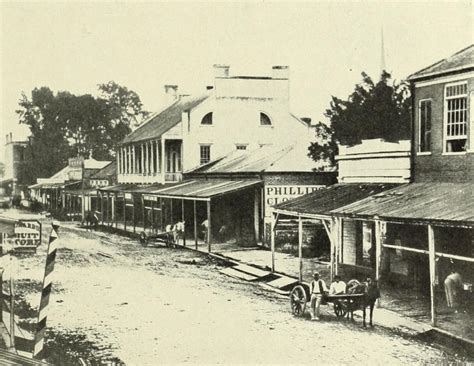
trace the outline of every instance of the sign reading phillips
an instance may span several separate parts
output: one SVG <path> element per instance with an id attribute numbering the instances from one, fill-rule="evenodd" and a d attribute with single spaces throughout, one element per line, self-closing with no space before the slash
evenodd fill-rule
<path id="1" fill-rule="evenodd" d="M 311 193 L 317 190 L 327 187 L 323 185 L 265 185 L 265 216 L 271 216 L 270 208 L 275 205 L 295 198 L 303 195 Z"/>
<path id="2" fill-rule="evenodd" d="M 41 243 L 41 223 L 36 220 L 20 220 L 15 223 L 14 228 L 14 233 L 9 235 L 4 234 L 4 240 L 3 244 L 4 248 L 8 250 L 8 246 L 14 250 L 19 250 L 36 251 L 36 249 Z"/>

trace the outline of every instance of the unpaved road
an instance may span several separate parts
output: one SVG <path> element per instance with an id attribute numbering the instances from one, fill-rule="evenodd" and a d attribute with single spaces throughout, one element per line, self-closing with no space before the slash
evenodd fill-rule
<path id="1" fill-rule="evenodd" d="M 454 361 L 454 357 L 426 344 L 400 336 L 380 327 L 364 330 L 359 323 L 336 320 L 334 315 L 323 311 L 323 321 L 317 323 L 294 317 L 290 313 L 287 299 L 266 291 L 256 285 L 233 279 L 219 273 L 220 264 L 192 251 L 178 249 L 142 248 L 136 241 L 106 233 L 92 233 L 77 229 L 62 228 L 59 235 L 54 287 L 50 302 L 47 354 L 50 360 L 60 364 L 77 364 L 79 356 L 97 362 L 115 358 L 128 365 L 189 364 L 343 364 L 386 365 L 424 362 L 428 363 Z M 20 259 L 18 273 L 20 293 L 23 279 L 38 284 L 42 277 L 41 254 L 34 258 Z M 34 308 L 40 297 L 34 286 L 24 286 L 26 298 Z"/>

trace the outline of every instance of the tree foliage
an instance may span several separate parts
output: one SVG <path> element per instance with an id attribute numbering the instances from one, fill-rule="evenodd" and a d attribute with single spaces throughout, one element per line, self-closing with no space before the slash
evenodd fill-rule
<path id="1" fill-rule="evenodd" d="M 308 155 L 315 160 L 325 160 L 335 164 L 334 157 L 338 154 L 338 144 L 353 146 L 360 143 L 364 139 L 371 139 L 380 138 L 386 141 L 393 142 L 409 138 L 410 128 L 410 108 L 409 87 L 404 83 L 397 84 L 391 81 L 391 75 L 384 71 L 376 84 L 366 73 L 362 73 L 362 82 L 356 85 L 354 90 L 346 101 L 333 96 L 325 115 L 329 120 L 329 125 L 321 122 L 316 126 L 316 136 L 317 140 L 310 145 Z"/>
<path id="2" fill-rule="evenodd" d="M 29 97 L 23 92 L 19 104 L 18 114 L 20 123 L 28 126 L 31 134 L 26 152 L 26 161 L 20 173 L 23 182 L 34 182 L 37 177 L 49 177 L 65 166 L 68 158 L 80 155 L 86 158 L 94 158 L 100 160 L 109 160 L 113 158 L 115 145 L 123 139 L 146 113 L 142 109 L 142 104 L 137 94 L 113 82 L 99 85 L 100 97 L 95 97 L 89 94 L 81 95 L 75 95 L 66 91 L 55 93 L 47 87 L 35 88 Z"/>

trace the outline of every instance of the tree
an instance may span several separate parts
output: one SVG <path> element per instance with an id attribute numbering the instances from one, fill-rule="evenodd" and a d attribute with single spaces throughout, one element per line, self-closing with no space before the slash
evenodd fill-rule
<path id="1" fill-rule="evenodd" d="M 87 94 L 78 96 L 66 91 L 62 91 L 55 94 L 48 87 L 36 88 L 31 92 L 31 99 L 24 92 L 19 102 L 19 122 L 28 126 L 31 133 L 26 153 L 28 158 L 20 174 L 26 182 L 34 182 L 37 177 L 49 177 L 65 166 L 69 157 L 80 156 L 102 160 L 112 160 L 114 153 L 115 145 L 123 139 L 142 116 L 148 115 L 142 108 L 142 104 L 137 94 L 113 82 L 106 84 L 98 85 L 102 97 L 97 97 Z"/>
<path id="2" fill-rule="evenodd" d="M 325 115 L 329 120 L 329 124 L 319 122 L 316 126 L 316 136 L 317 140 L 310 145 L 308 154 L 314 161 L 325 160 L 335 166 L 335 156 L 338 152 L 338 144 L 353 146 L 365 139 L 381 138 L 386 141 L 393 142 L 409 138 L 410 128 L 410 108 L 409 87 L 404 83 L 397 84 L 391 81 L 391 75 L 384 71 L 379 82 L 375 83 L 366 73 L 362 73 L 362 82 L 356 85 L 354 90 L 346 101 L 333 96 L 330 104 L 330 108 L 326 110 Z"/>

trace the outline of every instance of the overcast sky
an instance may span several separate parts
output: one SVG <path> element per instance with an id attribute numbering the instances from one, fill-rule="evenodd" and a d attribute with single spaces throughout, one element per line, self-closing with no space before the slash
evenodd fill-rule
<path id="1" fill-rule="evenodd" d="M 96 94 L 96 84 L 113 80 L 137 92 L 147 110 L 154 111 L 164 105 L 163 85 L 169 83 L 178 84 L 182 93 L 202 92 L 206 85 L 212 84 L 214 62 L 231 64 L 231 75 L 270 75 L 271 65 L 289 65 L 291 73 L 291 109 L 297 116 L 311 116 L 315 121 L 322 120 L 331 95 L 346 98 L 364 70 L 374 77 L 379 75 L 381 64 L 381 28 L 384 33 L 386 66 L 396 79 L 402 79 L 412 73 L 473 43 L 472 5 L 470 1 L 460 2 L 343 2 L 278 3 L 266 2 L 185 3 L 181 2 L 152 3 L 110 2 L 56 3 L 43 2 L 0 2 L 1 16 L 1 137 L 12 130 L 16 139 L 25 137 L 28 131 L 18 126 L 18 118 L 15 112 L 21 92 L 29 94 L 34 87 L 47 86 L 55 91 L 66 90 L 76 94 L 87 93 Z"/>

